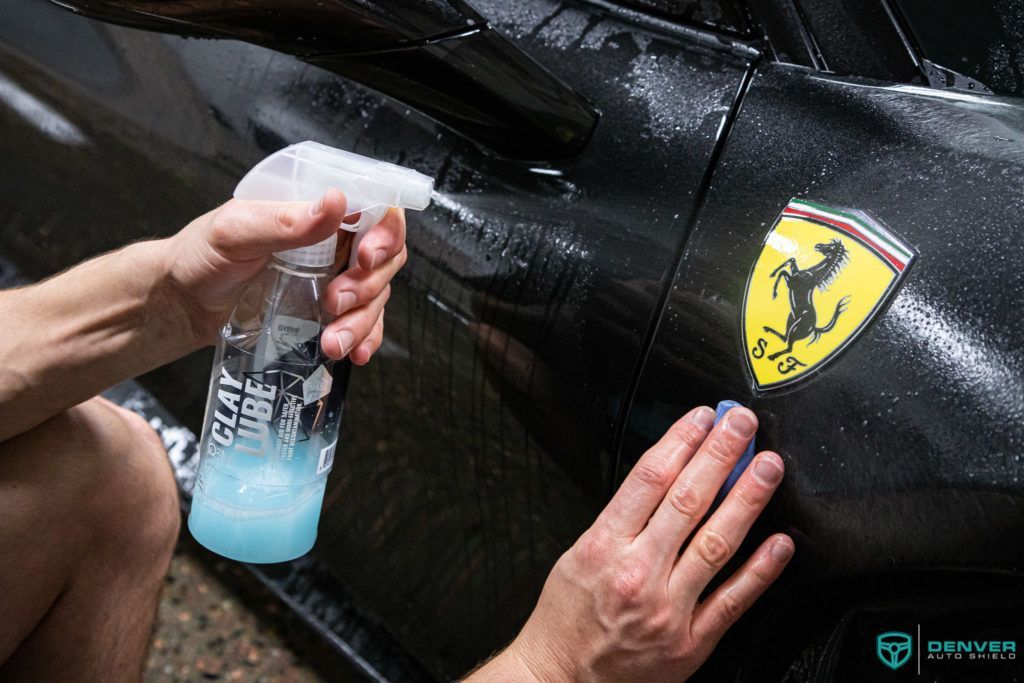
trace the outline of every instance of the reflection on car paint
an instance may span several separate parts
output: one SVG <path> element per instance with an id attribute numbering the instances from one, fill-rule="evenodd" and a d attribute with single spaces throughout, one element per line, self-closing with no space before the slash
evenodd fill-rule
<path id="1" fill-rule="evenodd" d="M 238 39 L 277 50 L 374 88 L 418 109 L 503 156 L 520 159 L 555 159 L 575 156 L 583 149 L 597 122 L 597 112 L 592 105 L 490 26 L 486 20 L 467 3 L 438 0 L 404 4 L 365 2 L 310 3 L 299 0 L 256 0 L 244 4 L 228 0 L 199 0 L 187 3 L 152 0 L 143 6 L 132 0 L 62 0 L 56 4 L 92 18 L 136 28 L 193 37 Z"/>
<path id="2" fill-rule="evenodd" d="M 55 142 L 67 145 L 86 145 L 90 142 L 81 129 L 56 110 L 9 78 L 0 73 L 0 102 L 21 117 L 24 121 Z"/>

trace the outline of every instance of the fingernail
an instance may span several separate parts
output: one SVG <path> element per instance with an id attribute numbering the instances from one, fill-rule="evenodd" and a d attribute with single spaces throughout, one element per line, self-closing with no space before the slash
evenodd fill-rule
<path id="1" fill-rule="evenodd" d="M 375 268 L 386 260 L 387 256 L 387 252 L 383 249 L 379 249 L 374 252 L 371 262 L 371 269 Z"/>
<path id="2" fill-rule="evenodd" d="M 713 427 L 715 419 L 715 411 L 706 406 L 702 406 L 694 410 L 690 417 L 691 422 L 705 431 L 709 431 Z"/>
<path id="3" fill-rule="evenodd" d="M 357 297 L 355 293 L 350 291 L 341 291 L 338 296 L 338 305 L 336 313 L 339 315 L 353 307 L 357 301 Z"/>
<path id="4" fill-rule="evenodd" d="M 727 412 L 726 423 L 726 428 L 734 434 L 743 438 L 748 438 L 752 436 L 756 429 L 756 422 L 749 412 L 734 409 Z"/>
<path id="5" fill-rule="evenodd" d="M 779 562 L 785 562 L 789 560 L 793 554 L 794 548 L 788 540 L 780 539 L 774 543 L 770 551 L 772 558 Z"/>
<path id="6" fill-rule="evenodd" d="M 372 356 L 373 350 L 373 346 L 371 342 L 366 342 L 361 345 L 361 349 L 367 354 L 367 357 Z"/>
<path id="7" fill-rule="evenodd" d="M 756 460 L 753 469 L 754 476 L 762 483 L 768 485 L 776 485 L 782 478 L 783 474 L 783 470 L 772 457 L 762 457 Z"/>
<path id="8" fill-rule="evenodd" d="M 354 340 L 354 334 L 348 330 L 342 330 L 336 334 L 340 344 L 342 356 L 347 355 Z"/>
<path id="9" fill-rule="evenodd" d="M 310 205 L 309 210 L 309 214 L 312 216 L 316 216 L 322 213 L 323 209 L 324 199 L 324 195 L 314 203 Z"/>

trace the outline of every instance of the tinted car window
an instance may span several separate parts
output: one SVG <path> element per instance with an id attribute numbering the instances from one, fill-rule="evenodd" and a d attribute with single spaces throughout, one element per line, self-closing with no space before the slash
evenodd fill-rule
<path id="1" fill-rule="evenodd" d="M 976 79 L 998 94 L 1024 95 L 1024 0 L 896 0 L 908 27 L 925 58 L 946 68 Z"/>
<path id="2" fill-rule="evenodd" d="M 731 0 L 618 0 L 617 4 L 632 7 L 675 20 L 737 34 L 747 34 L 749 27 L 739 2 Z"/>
<path id="3" fill-rule="evenodd" d="M 820 69 L 842 76 L 856 76 L 900 83 L 920 81 L 921 75 L 882 0 L 798 0 L 794 3 L 820 52 Z"/>

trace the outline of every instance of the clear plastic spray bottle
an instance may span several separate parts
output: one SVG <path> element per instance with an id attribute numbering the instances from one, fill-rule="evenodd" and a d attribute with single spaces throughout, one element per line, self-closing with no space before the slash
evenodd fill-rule
<path id="1" fill-rule="evenodd" d="M 320 243 L 275 254 L 262 274 L 246 290 L 221 333 L 214 362 L 201 441 L 201 459 L 188 522 L 191 533 L 202 545 L 230 559 L 257 563 L 280 562 L 304 555 L 314 544 L 327 477 L 334 460 L 349 363 L 329 359 L 320 348 L 321 332 L 332 317 L 322 311 L 322 300 L 332 273 L 337 234 Z M 338 226 L 356 233 L 352 248 L 353 265 L 361 236 L 393 206 L 422 211 L 430 202 L 433 179 L 406 168 L 307 141 L 286 148 L 263 160 L 242 179 L 234 193 L 235 198 L 286 201 L 316 201 L 331 186 L 345 192 L 349 215 L 361 213 L 358 223 Z"/>

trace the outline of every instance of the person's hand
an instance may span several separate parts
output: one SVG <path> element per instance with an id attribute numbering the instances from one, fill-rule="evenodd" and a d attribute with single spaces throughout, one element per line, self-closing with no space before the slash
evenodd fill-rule
<path id="1" fill-rule="evenodd" d="M 595 680 L 680 681 L 693 674 L 709 655 L 725 632 L 781 573 L 795 551 L 792 539 L 781 533 L 763 542 L 745 564 L 701 603 L 697 598 L 734 553 L 783 478 L 783 460 L 773 452 L 758 453 L 721 505 L 700 529 L 696 527 L 757 429 L 754 413 L 741 407 L 730 410 L 723 421 L 712 430 L 715 411 L 701 406 L 677 421 L 657 444 L 642 456 L 598 519 L 558 561 L 546 581 L 538 604 L 518 637 L 506 650 L 471 676 L 471 680 Z M 697 529 L 680 556 L 681 545 Z"/>
<path id="2" fill-rule="evenodd" d="M 261 272 L 273 252 L 314 244 L 337 232 L 347 210 L 343 192 L 332 188 L 317 202 L 230 201 L 196 219 L 168 241 L 166 256 L 173 283 L 180 293 L 196 338 L 200 343 L 212 343 L 248 283 Z M 356 365 L 366 364 L 383 340 L 383 308 L 390 294 L 390 280 L 406 261 L 404 212 L 392 208 L 381 222 L 369 230 L 359 246 L 358 267 L 346 270 L 329 282 L 323 308 L 339 317 L 326 326 L 320 342 L 325 354 L 336 359 L 348 356 Z M 347 264 L 353 234 L 340 230 L 336 264 Z"/>

